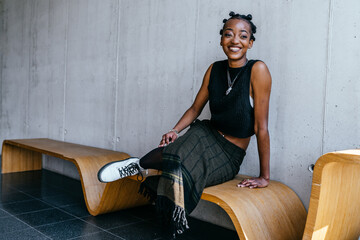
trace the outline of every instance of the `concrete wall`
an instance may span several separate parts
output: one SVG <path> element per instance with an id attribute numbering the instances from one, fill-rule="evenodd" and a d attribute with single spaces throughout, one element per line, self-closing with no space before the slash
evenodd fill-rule
<path id="1" fill-rule="evenodd" d="M 254 46 L 249 53 L 249 58 L 261 59 L 267 63 L 273 78 L 273 84 L 270 108 L 271 161 L 271 178 L 287 184 L 299 195 L 307 208 L 309 201 L 312 175 L 306 168 L 324 153 L 336 150 L 360 147 L 360 85 L 359 76 L 360 44 L 360 2 L 356 0 L 344 1 L 340 0 L 302 1 L 288 0 L 274 1 L 246 0 L 242 1 L 190 0 L 177 1 L 167 0 L 153 0 L 149 1 L 131 0 L 1 0 L 1 5 L 0 111 L 0 139 L 45 137 L 122 151 L 138 157 L 157 146 L 161 135 L 173 126 L 192 102 L 201 83 L 204 72 L 212 62 L 226 58 L 219 45 L 222 20 L 231 10 L 252 14 L 258 29 Z M 240 172 L 251 175 L 258 175 L 258 159 L 254 137 Z M 44 167 L 75 177 L 74 165 L 61 160 L 50 161 L 44 160 Z M 199 216 L 204 216 L 203 203 L 197 210 Z M 205 109 L 200 118 L 209 118 L 209 110 Z M 214 206 L 213 216 L 218 216 L 217 210 Z M 212 217 L 213 221 L 224 222 L 220 219 Z"/>

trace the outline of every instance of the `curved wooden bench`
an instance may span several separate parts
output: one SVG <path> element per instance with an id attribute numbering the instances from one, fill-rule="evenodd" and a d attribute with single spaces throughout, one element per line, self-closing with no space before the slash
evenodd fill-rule
<path id="1" fill-rule="evenodd" d="M 242 188 L 238 190 L 234 187 L 238 182 L 247 177 L 239 175 L 232 181 L 205 189 L 202 199 L 216 203 L 226 211 L 233 223 L 240 239 L 274 239 L 278 239 L 329 240 L 349 239 L 356 240 L 360 238 L 360 149 L 329 153 L 320 157 L 315 164 L 308 215 L 296 194 L 286 186 L 276 181 L 270 181 L 268 188 L 258 189 L 252 189 Z M 305 218 L 306 222 L 304 231 Z"/>
<path id="2" fill-rule="evenodd" d="M 48 139 L 20 139 L 18 140 L 4 140 L 2 148 L 2 173 L 7 173 L 34 170 L 40 170 L 42 167 L 42 154 L 48 155 L 67 160 L 73 162 L 77 167 L 82 185 L 83 193 L 87 208 L 90 214 L 94 216 L 105 213 L 127 208 L 144 205 L 148 204 L 148 200 L 140 194 L 138 192 L 140 182 L 133 178 L 126 178 L 110 183 L 100 183 L 97 178 L 97 173 L 100 168 L 107 163 L 129 157 L 129 155 L 124 153 L 76 144 Z M 119 196 L 126 196 L 124 199 Z"/>
<path id="3" fill-rule="evenodd" d="M 142 205 L 148 204 L 148 200 L 138 193 L 140 182 L 134 177 L 122 179 L 111 183 L 100 183 L 97 178 L 97 172 L 106 163 L 127 158 L 129 155 L 119 152 L 48 139 L 20 139 L 16 140 L 4 140 L 2 154 L 2 173 L 36 170 L 41 169 L 42 153 L 73 162 L 78 169 L 87 208 L 90 214 L 96 215 Z M 219 185 L 206 188 L 202 195 L 202 199 L 216 203 L 228 213 L 241 239 L 299 239 L 304 229 L 306 214 L 305 208 L 295 193 L 285 185 L 275 181 L 270 181 L 268 188 L 260 189 L 236 188 L 237 183 L 248 176 L 239 175 L 233 180 Z M 150 174 L 156 174 L 155 170 Z"/>
<path id="4" fill-rule="evenodd" d="M 240 239 L 274 239 L 278 240 L 301 239 L 302 233 L 304 240 L 311 239 L 358 239 L 360 232 L 360 150 L 348 150 L 323 155 L 316 163 L 313 178 L 310 202 L 309 213 L 306 219 L 306 210 L 297 195 L 285 185 L 276 181 L 270 181 L 269 187 L 260 189 L 236 188 L 237 183 L 248 176 L 239 175 L 231 181 L 204 189 L 202 199 L 215 203 L 224 209 L 231 218 Z M 4 140 L 2 154 L 2 173 L 15 172 L 41 169 L 42 153 L 74 162 L 79 172 L 86 205 L 90 214 L 95 215 L 127 208 L 148 204 L 148 200 L 137 192 L 140 184 L 135 177 L 122 179 L 111 183 L 102 183 L 97 180 L 97 171 L 106 163 L 127 158 L 129 155 L 119 152 L 69 143 L 47 139 L 27 139 L 23 140 Z M 306 220 L 306 227 L 303 233 Z"/>
<path id="5" fill-rule="evenodd" d="M 326 240 L 352 239 L 357 240 L 360 235 L 360 149 L 355 150 L 349 150 L 330 153 L 324 155 L 319 158 L 315 165 L 313 177 L 309 209 L 303 239 Z"/>
<path id="6" fill-rule="evenodd" d="M 236 187 L 239 182 L 249 176 L 237 175 L 235 179 L 222 184 L 206 188 L 203 193 L 201 198 L 217 204 L 225 210 L 230 217 L 234 225 L 240 239 L 265 239 L 267 240 L 274 239 L 278 240 L 301 239 L 305 225 L 306 217 L 306 211 L 302 203 L 296 194 L 287 186 L 279 182 L 270 180 L 268 187 L 259 189 L 239 188 Z"/>

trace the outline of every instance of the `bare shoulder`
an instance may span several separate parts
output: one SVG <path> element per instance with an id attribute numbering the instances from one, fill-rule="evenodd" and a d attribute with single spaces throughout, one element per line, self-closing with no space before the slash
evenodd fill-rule
<path id="1" fill-rule="evenodd" d="M 262 61 L 257 61 L 253 66 L 252 70 L 251 71 L 251 80 L 252 84 L 258 84 L 256 83 L 267 84 L 271 84 L 271 77 L 270 72 L 266 64 Z"/>
<path id="2" fill-rule="evenodd" d="M 208 68 L 206 72 L 206 73 L 210 73 L 212 69 L 214 63 L 212 63 Z"/>
<path id="3" fill-rule="evenodd" d="M 252 74 L 270 74 L 269 70 L 266 64 L 262 61 L 257 61 L 253 66 L 252 70 Z"/>
<path id="4" fill-rule="evenodd" d="M 213 65 L 212 63 L 208 68 L 206 72 L 205 73 L 203 80 L 203 87 L 205 84 L 206 88 L 209 83 L 210 76 Z"/>

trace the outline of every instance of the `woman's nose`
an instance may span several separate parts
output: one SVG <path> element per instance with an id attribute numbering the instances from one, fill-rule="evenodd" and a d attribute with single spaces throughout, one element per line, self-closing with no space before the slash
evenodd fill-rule
<path id="1" fill-rule="evenodd" d="M 236 44 L 240 42 L 240 37 L 238 36 L 234 36 L 232 39 L 232 43 L 236 43 Z"/>

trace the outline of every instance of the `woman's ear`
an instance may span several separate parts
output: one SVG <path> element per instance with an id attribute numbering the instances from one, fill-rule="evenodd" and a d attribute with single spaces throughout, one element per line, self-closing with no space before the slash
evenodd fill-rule
<path id="1" fill-rule="evenodd" d="M 249 46 L 248 49 L 251 49 L 253 45 L 253 41 L 254 42 L 252 38 L 249 42 Z"/>

